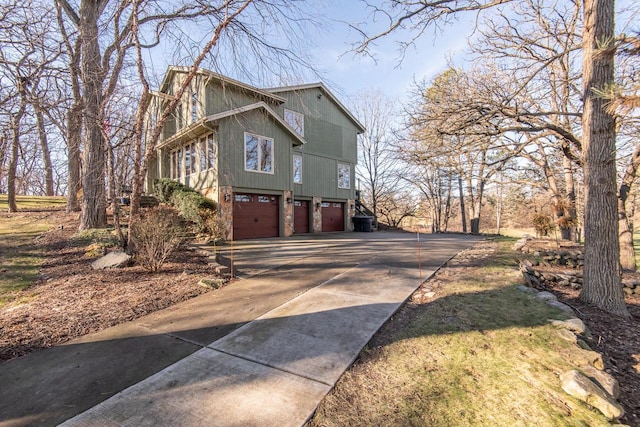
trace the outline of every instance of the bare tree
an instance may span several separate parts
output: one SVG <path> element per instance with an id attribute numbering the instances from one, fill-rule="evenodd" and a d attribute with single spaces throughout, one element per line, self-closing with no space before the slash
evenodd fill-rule
<path id="1" fill-rule="evenodd" d="M 364 187 L 363 196 L 367 204 L 371 207 L 373 213 L 377 218 L 380 208 L 385 209 L 382 205 L 385 200 L 393 201 L 393 193 L 399 190 L 399 185 L 401 173 L 401 166 L 394 147 L 394 136 L 393 132 L 394 120 L 397 115 L 394 106 L 395 102 L 387 97 L 380 91 L 368 90 L 356 95 L 352 102 L 352 110 L 362 123 L 366 130 L 359 136 L 358 151 L 359 158 L 356 173 L 360 183 Z"/>
<path id="2" fill-rule="evenodd" d="M 67 137 L 72 145 L 81 139 L 83 147 L 83 172 L 81 229 L 103 227 L 106 223 L 106 199 L 105 188 L 106 146 L 102 131 L 105 122 L 104 111 L 106 104 L 118 85 L 121 72 L 135 44 L 134 40 L 143 30 L 158 35 L 167 22 L 192 19 L 219 11 L 218 7 L 198 1 L 181 3 L 168 10 L 152 0 L 144 1 L 142 5 L 126 0 L 111 2 L 104 0 L 81 0 L 77 6 L 65 0 L 56 0 L 59 10 L 64 11 L 66 19 L 77 29 L 75 42 L 67 41 L 67 49 L 71 47 L 69 65 L 73 75 L 81 77 L 80 98 L 75 100 L 74 107 L 82 107 L 82 127 L 77 129 L 69 127 L 69 131 L 77 134 Z M 78 115 L 70 115 L 69 120 L 78 120 Z"/>
<path id="3" fill-rule="evenodd" d="M 59 55 L 59 50 L 54 40 L 50 40 L 51 24 L 51 10 L 29 1 L 22 4 L 5 4 L 0 7 L 1 20 L 0 29 L 0 69 L 4 78 L 13 84 L 13 91 L 4 91 L 2 105 L 10 115 L 9 126 L 12 132 L 7 171 L 7 187 L 9 210 L 16 211 L 16 176 L 21 148 L 21 137 L 27 134 L 23 121 L 30 109 L 34 110 L 40 144 L 40 151 L 44 162 L 46 194 L 53 195 L 53 171 L 44 119 L 41 95 L 43 82 L 47 82 L 47 74 Z"/>
<path id="4" fill-rule="evenodd" d="M 583 92 L 584 108 L 582 121 L 583 131 L 583 163 L 585 170 L 586 196 L 585 201 L 585 284 L 580 298 L 615 314 L 629 316 L 624 301 L 620 277 L 619 252 L 617 229 L 616 176 L 615 165 L 615 122 L 604 106 L 605 100 L 597 95 L 593 89 L 602 91 L 613 84 L 613 54 L 596 54 L 611 45 L 614 39 L 614 0 L 583 0 L 584 16 L 582 49 L 583 61 Z M 395 1 L 390 4 L 372 6 L 375 14 L 383 13 L 389 20 L 388 29 L 374 36 L 367 36 L 357 49 L 364 53 L 374 40 L 389 34 L 399 28 L 408 28 L 413 31 L 408 43 L 412 42 L 428 28 L 454 18 L 456 13 L 467 11 L 479 11 L 508 2 L 498 0 L 476 1 L 443 0 L 422 2 Z"/>
<path id="5" fill-rule="evenodd" d="M 614 53 L 599 53 L 614 41 L 614 0 L 584 0 L 583 65 L 583 96 L 584 102 L 583 125 L 583 140 L 585 167 L 586 194 L 585 199 L 585 251 L 584 284 L 580 298 L 613 313 L 626 317 L 630 316 L 624 301 L 619 260 L 618 219 L 616 191 L 616 133 L 614 116 L 606 110 L 606 100 L 594 91 L 603 90 L 614 83 Z"/>

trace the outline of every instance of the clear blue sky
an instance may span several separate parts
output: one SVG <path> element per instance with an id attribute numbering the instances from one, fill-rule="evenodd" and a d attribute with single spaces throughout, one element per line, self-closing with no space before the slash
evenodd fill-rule
<path id="1" fill-rule="evenodd" d="M 396 43 L 401 34 L 393 34 L 377 41 L 373 49 L 375 60 L 350 53 L 351 44 L 360 40 L 360 35 L 346 24 L 367 21 L 372 30 L 384 30 L 384 22 L 373 23 L 370 19 L 370 12 L 360 0 L 342 0 L 336 8 L 336 2 L 325 0 L 316 0 L 313 7 L 316 14 L 325 16 L 327 28 L 317 31 L 316 45 L 311 52 L 321 69 L 325 71 L 326 79 L 339 94 L 349 95 L 364 89 L 378 89 L 390 97 L 404 98 L 414 80 L 428 79 L 445 70 L 450 56 L 462 61 L 467 38 L 472 32 L 471 15 L 461 16 L 460 21 L 452 26 L 445 27 L 442 34 L 427 33 L 412 47 L 407 50 L 401 63 L 399 47 Z"/>
<path id="2" fill-rule="evenodd" d="M 361 0 L 343 0 L 339 2 L 328 0 L 315 0 L 309 2 L 312 12 L 326 17 L 326 32 L 317 31 L 316 46 L 312 51 L 312 55 L 326 74 L 325 78 L 338 95 L 347 96 L 363 89 L 379 89 L 387 95 L 401 100 L 405 99 L 413 81 L 428 80 L 447 68 L 447 58 L 451 58 L 456 66 L 465 66 L 467 39 L 473 35 L 476 14 L 472 12 L 455 16 L 458 22 L 442 27 L 440 31 L 429 30 L 410 48 L 406 51 L 402 63 L 399 62 L 400 53 L 396 41 L 400 39 L 408 40 L 407 34 L 398 32 L 391 34 L 376 42 L 374 52 L 377 61 L 349 53 L 351 43 L 359 40 L 359 35 L 346 24 L 367 21 L 374 32 L 386 29 L 384 22 L 372 23 L 370 19 L 370 11 Z M 617 32 L 640 31 L 640 24 L 620 14 L 617 18 Z M 640 2 L 636 0 L 616 0 L 616 7 L 618 11 L 630 8 L 640 11 Z"/>
<path id="3" fill-rule="evenodd" d="M 360 35 L 349 27 L 348 23 L 366 22 L 371 33 L 384 30 L 388 24 L 382 21 L 372 23 L 370 11 L 361 0 L 306 0 L 301 7 L 306 8 L 302 13 L 308 13 L 324 24 L 322 28 L 305 28 L 305 46 L 312 60 L 321 71 L 321 78 L 335 91 L 339 98 L 346 102 L 350 96 L 364 89 L 375 89 L 401 101 L 405 100 L 414 81 L 428 80 L 446 69 L 448 57 L 452 59 L 455 65 L 464 67 L 467 38 L 473 35 L 475 13 L 456 15 L 457 23 L 443 27 L 437 33 L 431 28 L 407 50 L 401 63 L 397 41 L 409 39 L 406 33 L 396 32 L 377 41 L 373 49 L 375 60 L 350 53 L 351 45 L 361 39 Z M 153 68 L 159 79 L 172 61 L 169 53 L 176 49 L 175 39 L 165 38 L 163 45 L 151 55 Z M 636 0 L 619 0 L 615 3 L 618 9 L 629 7 L 640 9 L 640 3 Z M 260 85 L 228 70 L 228 75 L 253 84 Z M 630 22 L 619 19 L 619 31 Z M 318 77 L 307 77 L 304 82 L 317 81 Z M 201 28 L 203 40 L 210 35 Z M 632 23 L 631 28 L 639 29 L 640 25 Z M 193 34 L 195 28 L 188 28 L 189 32 Z"/>

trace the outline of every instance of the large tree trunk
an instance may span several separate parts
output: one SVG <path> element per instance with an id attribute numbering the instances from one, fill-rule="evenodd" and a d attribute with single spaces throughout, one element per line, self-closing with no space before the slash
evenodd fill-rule
<path id="1" fill-rule="evenodd" d="M 467 233 L 467 224 L 465 206 L 464 199 L 464 195 L 463 182 L 462 178 L 459 174 L 458 177 L 458 184 L 460 204 L 461 216 L 462 227 L 462 231 L 463 233 Z"/>
<path id="2" fill-rule="evenodd" d="M 606 100 L 596 94 L 596 91 L 603 91 L 614 82 L 613 76 L 614 62 L 613 53 L 597 52 L 598 44 L 614 41 L 614 0 L 584 0 L 583 59 L 583 96 L 584 102 L 583 125 L 584 172 L 586 185 L 585 208 L 585 250 L 584 285 L 580 295 L 581 299 L 614 314 L 630 317 L 624 301 L 619 258 L 618 219 L 616 189 L 616 166 L 615 123 L 612 115 L 607 112 L 604 105 Z"/>
<path id="3" fill-rule="evenodd" d="M 618 204 L 619 215 L 618 226 L 620 250 L 620 263 L 623 270 L 628 271 L 635 271 L 636 265 L 633 237 L 633 230 L 625 209 L 624 203 L 620 198 Z"/>
<path id="4" fill-rule="evenodd" d="M 566 204 L 564 216 L 570 226 L 566 227 L 568 234 L 562 236 L 563 239 L 574 241 L 574 242 L 578 240 L 577 227 L 577 218 L 576 201 L 575 182 L 573 172 L 573 166 L 570 158 L 563 156 L 563 166 L 565 182 Z"/>
<path id="5" fill-rule="evenodd" d="M 635 147 L 634 151 L 625 171 L 618 193 L 618 226 L 620 250 L 620 262 L 623 270 L 631 271 L 635 271 L 636 265 L 633 237 L 633 226 L 629 219 L 630 215 L 627 211 L 627 200 L 637 173 L 637 170 L 640 165 L 640 144 Z"/>
<path id="6" fill-rule="evenodd" d="M 7 176 L 8 212 L 17 212 L 16 193 L 16 179 L 17 165 L 19 157 L 20 131 L 20 124 L 24 111 L 24 107 L 22 105 L 20 109 L 12 118 L 11 121 L 12 135 L 9 158 Z"/>
<path id="7" fill-rule="evenodd" d="M 99 1 L 88 1 L 81 1 L 79 12 L 81 47 L 82 54 L 81 63 L 83 86 L 83 108 L 84 112 L 83 133 L 84 142 L 83 163 L 83 188 L 82 211 L 80 229 L 99 228 L 106 226 L 105 168 L 105 148 L 103 139 L 101 114 L 103 74 L 101 67 L 101 57 L 98 39 L 98 21 L 100 8 Z"/>
<path id="8" fill-rule="evenodd" d="M 472 234 L 480 234 L 480 224 L 481 210 L 484 190 L 485 184 L 485 179 L 481 178 L 478 184 L 478 190 L 475 203 L 475 206 L 473 210 L 473 216 L 470 221 L 471 230 L 470 230 Z"/>
<path id="9" fill-rule="evenodd" d="M 36 104 L 34 105 L 38 132 L 42 153 L 43 162 L 45 171 L 45 196 L 54 196 L 54 186 L 53 169 L 46 130 L 44 120 L 44 116 L 40 106 Z"/>
<path id="10" fill-rule="evenodd" d="M 80 211 L 80 205 L 78 195 L 81 185 L 81 155 L 80 148 L 82 135 L 80 130 L 82 125 L 81 106 L 80 102 L 75 102 L 73 106 L 67 113 L 67 125 L 68 173 L 68 187 L 67 204 L 66 208 L 67 212 L 75 212 Z"/>

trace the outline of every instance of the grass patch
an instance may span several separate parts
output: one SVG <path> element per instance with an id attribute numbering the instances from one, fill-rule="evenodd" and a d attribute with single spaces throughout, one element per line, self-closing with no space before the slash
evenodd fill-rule
<path id="1" fill-rule="evenodd" d="M 50 197 L 46 196 L 16 196 L 16 203 L 19 210 L 38 210 L 56 208 L 64 208 L 66 205 L 66 198 L 61 196 L 54 196 Z M 5 194 L 0 194 L 0 205 L 8 206 L 8 196 Z"/>
<path id="2" fill-rule="evenodd" d="M 564 318 L 562 313 L 514 288 L 522 279 L 515 267 L 515 254 L 510 252 L 510 242 L 506 239 L 499 242 L 499 249 L 490 257 L 452 263 L 429 282 L 437 287 L 437 299 L 427 304 L 408 304 L 385 326 L 362 352 L 359 360 L 339 381 L 334 389 L 322 402 L 308 426 L 346 426 L 398 425 L 457 426 L 483 425 L 510 426 L 548 425 L 563 426 L 604 426 L 609 424 L 601 414 L 562 392 L 558 376 L 563 372 L 574 368 L 563 355 L 580 350 L 575 345 L 563 340 L 547 320 L 551 318 Z"/>
<path id="3" fill-rule="evenodd" d="M 69 240 L 69 245 L 73 247 L 84 247 L 86 257 L 94 258 L 99 257 L 105 254 L 108 248 L 116 247 L 119 243 L 116 235 L 114 229 L 88 229 L 77 233 Z"/>
<path id="4" fill-rule="evenodd" d="M 34 243 L 34 238 L 49 228 L 50 224 L 44 219 L 37 219 L 30 217 L 6 215 L 0 224 L 0 263 L 1 267 L 0 282 L 0 307 L 13 299 L 18 292 L 27 288 L 35 281 L 43 261 L 43 252 Z"/>

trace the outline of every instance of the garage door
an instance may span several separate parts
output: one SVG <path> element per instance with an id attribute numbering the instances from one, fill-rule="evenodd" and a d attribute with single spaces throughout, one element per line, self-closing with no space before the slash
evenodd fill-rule
<path id="1" fill-rule="evenodd" d="M 309 233 L 309 201 L 304 200 L 296 201 L 294 203 L 294 232 L 297 234 L 305 233 Z"/>
<path id="2" fill-rule="evenodd" d="M 233 236 L 234 240 L 270 237 L 279 237 L 279 197 L 270 195 L 247 194 L 235 193 L 233 207 Z"/>
<path id="3" fill-rule="evenodd" d="M 344 203 L 330 202 L 323 202 L 321 211 L 322 213 L 322 232 L 340 231 L 344 231 Z"/>

